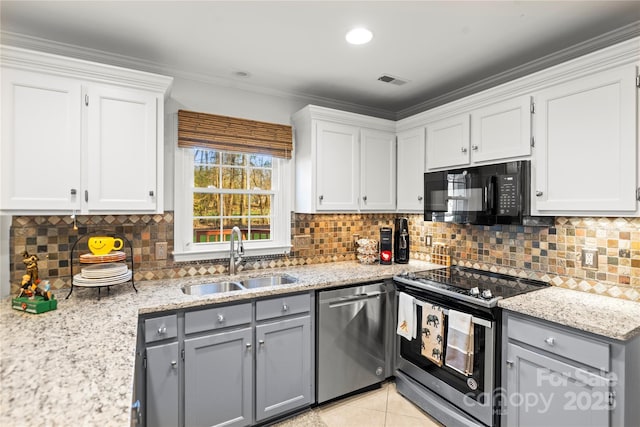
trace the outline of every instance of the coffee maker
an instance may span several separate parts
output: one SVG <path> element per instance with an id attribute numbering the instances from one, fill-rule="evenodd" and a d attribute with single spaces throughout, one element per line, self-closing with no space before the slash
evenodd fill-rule
<path id="1" fill-rule="evenodd" d="M 392 249 L 393 245 L 392 238 L 392 229 L 389 227 L 380 227 L 380 264 L 384 265 L 388 265 L 392 264 Z"/>
<path id="2" fill-rule="evenodd" d="M 395 263 L 404 264 L 409 263 L 409 241 L 408 222 L 408 218 L 401 217 L 394 219 L 394 259 Z"/>

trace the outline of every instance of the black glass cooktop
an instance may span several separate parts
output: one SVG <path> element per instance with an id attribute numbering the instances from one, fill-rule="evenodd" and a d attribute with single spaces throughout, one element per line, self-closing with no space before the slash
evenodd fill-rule
<path id="1" fill-rule="evenodd" d="M 544 282 L 464 267 L 455 266 L 446 268 L 408 273 L 396 276 L 395 279 L 408 284 L 412 284 L 441 293 L 449 294 L 454 297 L 467 300 L 472 298 L 485 306 L 495 306 L 499 298 L 506 298 L 539 289 L 549 285 Z"/>

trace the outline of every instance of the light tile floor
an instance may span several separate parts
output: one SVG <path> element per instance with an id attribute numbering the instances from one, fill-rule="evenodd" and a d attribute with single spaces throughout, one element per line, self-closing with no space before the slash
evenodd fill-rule
<path id="1" fill-rule="evenodd" d="M 398 393 L 394 382 L 385 382 L 380 388 L 343 399 L 311 409 L 312 413 L 307 413 L 297 420 L 295 417 L 282 424 L 287 427 L 304 426 L 353 427 L 443 427 L 438 422 Z"/>

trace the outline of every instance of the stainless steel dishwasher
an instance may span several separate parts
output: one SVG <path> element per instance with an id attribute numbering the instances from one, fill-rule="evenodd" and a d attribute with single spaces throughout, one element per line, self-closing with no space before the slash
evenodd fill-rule
<path id="1" fill-rule="evenodd" d="M 381 282 L 318 292 L 318 340 L 317 379 L 317 402 L 321 403 L 383 381 L 390 373 L 390 353 L 388 343 L 389 328 L 387 290 L 385 283 Z"/>

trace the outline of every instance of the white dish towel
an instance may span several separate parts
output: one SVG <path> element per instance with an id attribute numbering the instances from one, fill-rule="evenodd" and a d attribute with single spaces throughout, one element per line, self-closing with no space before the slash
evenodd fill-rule
<path id="1" fill-rule="evenodd" d="M 472 315 L 450 309 L 448 314 L 447 344 L 446 348 L 445 365 L 466 375 L 471 375 L 473 371 L 473 358 L 474 348 Z"/>
<path id="2" fill-rule="evenodd" d="M 397 334 L 409 340 L 416 339 L 416 324 L 417 322 L 416 309 L 414 302 L 414 298 L 406 293 L 400 292 L 399 294 L 398 315 Z"/>

